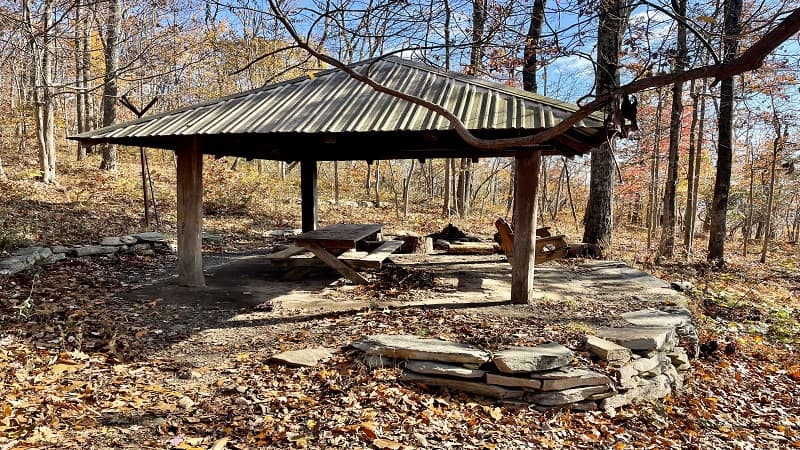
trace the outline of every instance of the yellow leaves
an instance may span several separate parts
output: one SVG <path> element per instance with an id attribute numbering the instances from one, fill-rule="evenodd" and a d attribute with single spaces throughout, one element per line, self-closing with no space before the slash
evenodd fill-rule
<path id="1" fill-rule="evenodd" d="M 502 417 L 502 412 L 500 408 L 498 407 L 494 407 L 496 408 L 492 408 L 489 412 L 490 417 L 492 417 L 495 421 L 500 420 Z"/>
<path id="2" fill-rule="evenodd" d="M 624 442 L 616 442 L 614 446 L 615 450 L 624 450 L 626 446 Z"/>
<path id="3" fill-rule="evenodd" d="M 702 15 L 697 17 L 698 20 L 706 23 L 710 25 L 715 25 L 717 22 L 716 18 L 710 16 Z"/>
<path id="4" fill-rule="evenodd" d="M 375 447 L 379 449 L 396 450 L 401 448 L 402 444 L 396 441 L 391 440 L 382 438 L 377 438 L 372 441 L 372 443 Z"/>
<path id="5" fill-rule="evenodd" d="M 71 373 L 77 371 L 79 368 L 79 366 L 75 364 L 68 364 L 58 363 L 60 364 L 55 364 L 50 367 L 53 374 L 59 376 L 65 373 Z"/>

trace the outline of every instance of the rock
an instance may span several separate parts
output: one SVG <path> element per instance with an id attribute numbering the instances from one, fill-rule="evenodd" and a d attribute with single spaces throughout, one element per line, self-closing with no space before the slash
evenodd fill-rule
<path id="1" fill-rule="evenodd" d="M 631 360 L 631 350 L 607 340 L 590 335 L 587 335 L 584 346 L 586 350 L 604 360 L 611 362 L 617 362 L 623 364 Z"/>
<path id="2" fill-rule="evenodd" d="M 664 354 L 659 352 L 652 356 L 648 358 L 644 357 L 635 358 L 631 363 L 631 365 L 635 370 L 641 374 L 655 370 L 664 360 L 665 358 Z"/>
<path id="3" fill-rule="evenodd" d="M 670 287 L 680 292 L 690 292 L 694 290 L 694 285 L 689 281 L 678 281 L 676 282 L 672 282 L 670 283 Z"/>
<path id="4" fill-rule="evenodd" d="M 399 364 L 395 359 L 382 356 L 378 355 L 368 354 L 364 354 L 363 360 L 366 366 L 371 369 L 391 367 L 395 367 Z"/>
<path id="5" fill-rule="evenodd" d="M 623 365 L 610 365 L 609 367 L 612 371 L 613 375 L 616 379 L 617 384 L 620 388 L 627 389 L 632 388 L 638 385 L 640 380 L 638 376 L 639 372 L 630 363 Z"/>
<path id="6" fill-rule="evenodd" d="M 66 258 L 66 257 L 65 253 L 54 253 L 50 255 L 50 256 L 39 261 L 39 264 L 53 264 L 57 262 Z"/>
<path id="7" fill-rule="evenodd" d="M 182 396 L 178 401 L 178 406 L 184 409 L 188 409 L 192 407 L 195 403 L 192 399 L 187 396 Z"/>
<path id="8" fill-rule="evenodd" d="M 493 361 L 500 371 L 506 373 L 521 373 L 543 371 L 562 367 L 569 364 L 572 360 L 574 356 L 573 352 L 562 345 L 555 343 L 546 343 L 532 347 L 517 347 L 505 350 L 494 355 Z"/>
<path id="9" fill-rule="evenodd" d="M 73 253 L 73 248 L 64 246 L 52 246 L 50 251 L 54 254 L 62 253 L 66 255 L 69 255 Z"/>
<path id="10" fill-rule="evenodd" d="M 691 369 L 691 365 L 689 363 L 685 363 L 678 366 L 675 366 L 676 368 L 679 372 L 683 372 L 687 371 Z"/>
<path id="11" fill-rule="evenodd" d="M 13 256 L 29 257 L 36 261 L 46 258 L 52 255 L 51 249 L 47 247 L 27 247 L 14 250 L 12 253 Z"/>
<path id="12" fill-rule="evenodd" d="M 530 390 L 537 390 L 541 388 L 542 382 L 539 380 L 526 378 L 507 376 L 490 373 L 486 373 L 486 383 L 492 385 L 496 385 L 514 387 L 518 387 Z"/>
<path id="13" fill-rule="evenodd" d="M 578 402 L 570 405 L 570 409 L 577 411 L 584 411 L 582 412 L 594 411 L 598 409 L 597 401 L 584 401 L 582 402 Z"/>
<path id="14" fill-rule="evenodd" d="M 672 364 L 677 367 L 689 363 L 689 357 L 685 349 L 681 347 L 675 347 L 671 352 L 667 353 L 667 357 L 671 360 Z"/>
<path id="15" fill-rule="evenodd" d="M 312 348 L 283 352 L 270 357 L 270 361 L 297 367 L 312 367 L 318 365 L 321 361 L 326 360 L 333 356 L 331 349 L 323 347 L 318 347 Z"/>
<path id="16" fill-rule="evenodd" d="M 689 310 L 682 307 L 669 307 L 665 306 L 660 309 L 647 309 L 626 313 L 622 315 L 623 319 L 635 326 L 646 327 L 673 327 L 681 341 L 684 342 L 689 354 L 693 357 L 697 357 L 699 353 L 699 338 Z"/>
<path id="17" fill-rule="evenodd" d="M 90 245 L 85 246 L 77 247 L 74 250 L 76 256 L 81 257 L 86 256 L 101 255 L 112 254 L 118 252 L 118 247 L 114 246 Z"/>
<path id="18" fill-rule="evenodd" d="M 458 363 L 483 364 L 489 360 L 489 354 L 474 347 L 458 343 L 436 339 L 430 339 L 407 335 L 374 335 L 368 336 L 353 344 L 354 347 L 369 354 L 374 354 L 398 359 L 423 360 Z"/>
<path id="19" fill-rule="evenodd" d="M 149 242 L 153 243 L 158 242 L 164 242 L 165 237 L 162 233 L 156 232 L 144 232 L 140 233 L 130 234 L 134 237 L 140 242 Z"/>
<path id="20" fill-rule="evenodd" d="M 605 409 L 618 407 L 641 401 L 662 399 L 670 394 L 671 390 L 668 378 L 664 375 L 659 375 L 650 379 L 641 379 L 639 385 L 627 391 L 601 401 L 601 408 Z"/>
<path id="21" fill-rule="evenodd" d="M 553 371 L 531 374 L 531 377 L 542 381 L 541 389 L 545 391 L 563 390 L 577 387 L 586 386 L 604 385 L 609 386 L 612 384 L 612 380 L 605 375 L 587 369 L 567 367 Z"/>
<path id="22" fill-rule="evenodd" d="M 665 350 L 673 341 L 674 337 L 674 328 L 648 327 L 620 327 L 618 328 L 602 328 L 597 331 L 598 335 L 603 338 L 635 351 Z"/>
<path id="23" fill-rule="evenodd" d="M 448 251 L 450 248 L 451 244 L 449 241 L 441 239 L 438 239 L 434 240 L 433 245 L 434 249 L 439 250 L 443 250 Z"/>
<path id="24" fill-rule="evenodd" d="M 178 379 L 189 380 L 197 380 L 201 378 L 201 374 L 200 373 L 196 371 L 192 371 L 187 369 L 182 369 L 184 370 L 180 370 L 177 374 Z"/>
<path id="25" fill-rule="evenodd" d="M 134 244 L 139 241 L 135 237 L 127 235 L 128 236 L 116 237 L 118 236 L 110 237 L 106 237 L 101 240 L 100 245 L 107 246 L 118 246 Z"/>
<path id="26" fill-rule="evenodd" d="M 609 386 L 589 386 L 587 387 L 581 387 L 558 391 L 545 392 L 537 394 L 533 394 L 526 397 L 532 402 L 542 406 L 557 406 L 580 402 L 587 400 L 589 396 L 596 394 L 603 393 L 609 390 Z"/>
<path id="27" fill-rule="evenodd" d="M 224 240 L 222 236 L 210 233 L 205 232 L 201 232 L 201 240 L 204 241 L 209 241 L 220 242 Z"/>
<path id="28" fill-rule="evenodd" d="M 404 367 L 413 372 L 421 374 L 451 376 L 462 378 L 480 378 L 484 376 L 485 371 L 477 369 L 472 369 L 457 365 L 447 364 L 439 362 L 429 361 L 408 361 Z"/>
<path id="29" fill-rule="evenodd" d="M 668 381 L 670 385 L 675 391 L 679 391 L 683 390 L 684 384 L 684 375 L 679 373 L 673 365 L 667 364 L 662 373 L 666 376 Z"/>
<path id="30" fill-rule="evenodd" d="M 417 383 L 429 386 L 437 386 L 459 391 L 472 393 L 495 399 L 509 399 L 520 398 L 524 395 L 524 391 L 504 388 L 503 387 L 476 382 L 445 378 L 439 378 L 425 375 L 421 375 L 406 371 L 399 380 L 411 383 Z"/>
<path id="31" fill-rule="evenodd" d="M 28 257 L 18 256 L 14 256 L 0 260 L 0 274 L 13 274 L 30 268 L 33 264 Z"/>
<path id="32" fill-rule="evenodd" d="M 673 308 L 667 311 L 650 308 L 621 314 L 621 317 L 633 326 L 641 327 L 673 328 L 687 322 L 691 324 L 692 318 L 691 314 L 686 308 Z"/>

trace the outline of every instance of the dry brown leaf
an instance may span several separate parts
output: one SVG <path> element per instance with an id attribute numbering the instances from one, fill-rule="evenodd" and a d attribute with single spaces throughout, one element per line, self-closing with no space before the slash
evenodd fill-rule
<path id="1" fill-rule="evenodd" d="M 372 441 L 372 443 L 375 447 L 379 449 L 383 449 L 396 450 L 401 448 L 402 444 L 396 441 L 391 440 L 382 438 L 377 438 Z"/>

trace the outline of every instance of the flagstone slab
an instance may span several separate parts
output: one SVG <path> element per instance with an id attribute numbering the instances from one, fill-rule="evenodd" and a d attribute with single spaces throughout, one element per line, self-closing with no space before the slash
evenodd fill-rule
<path id="1" fill-rule="evenodd" d="M 462 366 L 433 361 L 408 361 L 405 366 L 407 370 L 420 374 L 449 376 L 464 378 L 482 378 L 485 374 L 485 370 L 467 368 Z"/>
<path id="2" fill-rule="evenodd" d="M 490 357 L 489 353 L 468 345 L 437 339 L 422 338 L 409 335 L 372 335 L 355 342 L 352 346 L 369 354 L 374 354 L 397 359 L 422 360 L 456 363 L 477 364 L 482 364 L 488 361 Z"/>
<path id="3" fill-rule="evenodd" d="M 559 368 L 568 365 L 574 357 L 574 353 L 569 348 L 557 343 L 546 343 L 531 347 L 516 347 L 499 352 L 494 355 L 493 361 L 497 367 L 501 372 L 514 374 L 521 373 L 542 371 Z"/>

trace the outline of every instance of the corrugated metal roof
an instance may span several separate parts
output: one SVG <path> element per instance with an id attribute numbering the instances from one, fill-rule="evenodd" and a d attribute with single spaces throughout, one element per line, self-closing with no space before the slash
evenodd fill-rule
<path id="1" fill-rule="evenodd" d="M 152 144 L 156 138 L 173 138 L 192 136 L 274 134 L 318 134 L 441 131 L 453 128 L 443 117 L 423 107 L 374 90 L 336 68 L 315 74 L 120 124 L 83 133 L 71 138 L 88 142 L 110 142 Z M 446 72 L 430 66 L 396 57 L 389 57 L 360 62 L 350 66 L 361 72 L 368 70 L 371 77 L 387 87 L 431 101 L 453 111 L 470 130 L 536 130 L 552 127 L 576 110 L 576 106 L 499 84 L 452 72 Z M 602 119 L 592 115 L 575 126 L 578 136 L 596 135 L 602 127 Z"/>

